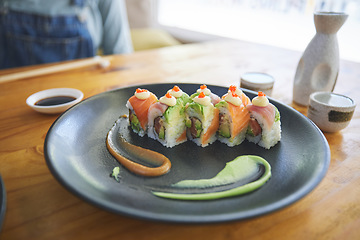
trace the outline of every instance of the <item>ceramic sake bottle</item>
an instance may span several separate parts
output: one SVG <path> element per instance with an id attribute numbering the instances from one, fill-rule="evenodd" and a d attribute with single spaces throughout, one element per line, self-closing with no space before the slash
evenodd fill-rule
<path id="1" fill-rule="evenodd" d="M 306 48 L 298 64 L 295 76 L 293 90 L 293 101 L 298 104 L 306 106 L 309 104 L 309 97 L 311 93 L 319 91 L 333 91 L 337 78 L 339 70 L 339 50 L 337 38 L 337 33 L 346 20 L 348 15 L 344 13 L 334 12 L 314 12 L 314 21 L 316 30 L 316 34 Z"/>

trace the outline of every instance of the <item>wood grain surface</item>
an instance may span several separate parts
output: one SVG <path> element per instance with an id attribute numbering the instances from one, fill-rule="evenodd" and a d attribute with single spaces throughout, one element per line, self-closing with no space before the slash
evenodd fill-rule
<path id="1" fill-rule="evenodd" d="M 121 87 L 151 83 L 202 83 L 226 86 L 233 84 L 239 85 L 240 74 L 252 71 L 258 71 L 268 73 L 276 79 L 272 97 L 306 114 L 306 108 L 292 103 L 292 90 L 294 74 L 302 53 L 267 46 L 238 41 L 217 41 L 199 44 L 192 44 L 140 52 L 128 55 L 111 56 L 111 66 L 105 69 L 98 66 L 90 66 L 36 77 L 0 83 L 0 173 L 5 183 L 7 195 L 7 209 L 2 229 L 0 239 L 157 239 L 351 239 L 360 239 L 360 109 L 356 109 L 350 125 L 345 129 L 337 133 L 325 133 L 331 152 L 331 162 L 328 172 L 322 182 L 309 194 L 297 202 L 285 208 L 267 215 L 247 220 L 215 224 L 175 224 L 154 222 L 117 215 L 100 209 L 85 202 L 72 194 L 59 184 L 51 174 L 44 160 L 43 147 L 45 137 L 49 128 L 59 115 L 46 115 L 35 112 L 25 104 L 26 98 L 34 93 L 45 89 L 62 87 L 77 88 L 84 92 L 86 98 L 105 91 Z M 360 101 L 360 63 L 341 61 L 338 81 L 334 91 L 352 97 L 358 104 Z M 44 66 L 34 66 L 0 71 L 0 76 L 22 71 L 37 69 Z"/>

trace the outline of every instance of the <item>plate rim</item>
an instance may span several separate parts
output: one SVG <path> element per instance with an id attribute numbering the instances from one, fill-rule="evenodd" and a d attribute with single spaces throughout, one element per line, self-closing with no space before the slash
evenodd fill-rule
<path id="1" fill-rule="evenodd" d="M 0 230 L 1 232 L 4 221 L 6 213 L 7 203 L 7 197 L 5 185 L 4 181 L 1 175 L 0 176 L 0 197 L 1 195 L 0 204 Z"/>

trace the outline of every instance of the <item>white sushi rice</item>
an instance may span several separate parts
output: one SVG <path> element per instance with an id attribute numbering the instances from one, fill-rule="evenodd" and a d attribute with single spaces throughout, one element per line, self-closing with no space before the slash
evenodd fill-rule
<path id="1" fill-rule="evenodd" d="M 218 140 L 223 143 L 227 144 L 229 147 L 233 147 L 234 146 L 239 145 L 245 140 L 246 134 L 247 129 L 245 127 L 245 129 L 238 134 L 238 135 L 233 138 L 227 138 L 220 136 L 218 136 Z"/>
<path id="2" fill-rule="evenodd" d="M 259 114 L 253 111 L 250 115 L 256 119 L 262 129 L 262 133 L 260 135 L 256 136 L 252 136 L 246 135 L 246 139 L 250 142 L 256 143 L 260 146 L 266 148 L 264 149 L 269 149 L 278 143 L 281 139 L 281 124 L 280 120 L 276 121 L 271 127 L 269 130 L 264 127 L 265 125 L 263 117 Z"/>
<path id="3" fill-rule="evenodd" d="M 187 141 L 187 138 L 181 141 L 177 141 L 178 138 L 186 131 L 185 120 L 184 118 L 180 118 L 176 119 L 173 119 L 176 121 L 170 121 L 170 124 L 165 123 L 165 142 L 164 140 L 158 141 L 162 142 L 163 145 L 170 148 Z"/>

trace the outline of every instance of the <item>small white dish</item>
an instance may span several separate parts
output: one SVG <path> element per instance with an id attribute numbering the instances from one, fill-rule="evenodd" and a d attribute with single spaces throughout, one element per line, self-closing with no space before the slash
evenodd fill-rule
<path id="1" fill-rule="evenodd" d="M 308 118 L 312 120 L 322 131 L 327 132 L 336 132 L 341 130 L 348 126 L 353 115 L 356 105 L 355 101 L 350 98 L 346 96 L 330 92 L 315 92 L 310 95 L 310 102 L 308 110 Z"/>
<path id="2" fill-rule="evenodd" d="M 83 99 L 84 95 L 81 91 L 76 89 L 70 88 L 54 88 L 45 90 L 35 93 L 28 97 L 26 101 L 27 105 L 34 109 L 36 111 L 41 113 L 50 114 L 55 114 L 63 112 L 72 106 L 78 103 Z"/>

